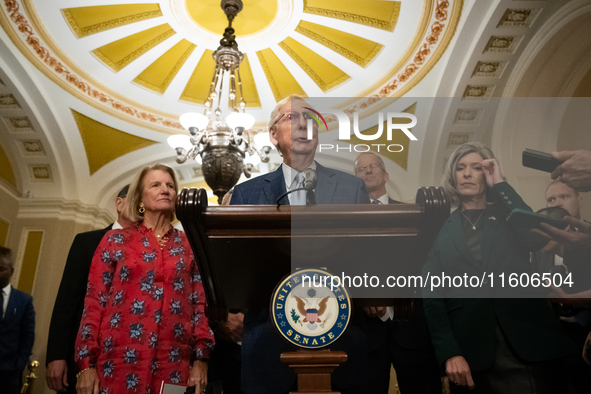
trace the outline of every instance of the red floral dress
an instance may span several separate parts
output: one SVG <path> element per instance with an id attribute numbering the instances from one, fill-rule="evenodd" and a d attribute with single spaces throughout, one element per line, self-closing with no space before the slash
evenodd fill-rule
<path id="1" fill-rule="evenodd" d="M 84 311 L 76 343 L 76 362 L 80 370 L 90 367 L 96 367 L 100 382 L 101 394 L 138 393 L 157 393 L 162 382 L 187 384 L 190 366 L 194 360 L 207 360 L 214 345 L 213 335 L 204 312 L 205 297 L 201 280 L 189 243 L 184 233 L 173 228 L 167 233 L 168 239 L 162 250 L 153 231 L 142 224 L 138 224 L 126 229 L 109 231 L 102 240 L 94 255 L 90 271 Z"/>

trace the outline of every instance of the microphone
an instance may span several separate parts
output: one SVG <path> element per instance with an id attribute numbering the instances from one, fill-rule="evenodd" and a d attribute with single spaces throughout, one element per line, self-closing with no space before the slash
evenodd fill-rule
<path id="1" fill-rule="evenodd" d="M 316 205 L 315 194 L 314 190 L 317 184 L 317 179 L 315 170 L 311 168 L 307 168 L 303 173 L 305 178 L 302 187 L 289 191 L 283 194 L 276 200 L 276 204 L 279 206 L 281 205 L 280 200 L 284 197 L 294 192 L 304 190 L 306 191 L 306 205 Z"/>
<path id="2" fill-rule="evenodd" d="M 315 170 L 311 168 L 307 168 L 304 172 L 305 180 L 303 186 L 307 191 L 306 198 L 306 205 L 316 205 L 315 194 L 314 190 L 317 184 L 317 178 Z"/>

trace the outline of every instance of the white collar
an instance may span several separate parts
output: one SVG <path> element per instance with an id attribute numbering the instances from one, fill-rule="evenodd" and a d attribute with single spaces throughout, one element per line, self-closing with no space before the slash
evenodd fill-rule
<path id="1" fill-rule="evenodd" d="M 387 205 L 389 201 L 388 196 L 389 195 L 385 194 L 381 196 L 377 199 L 381 204 Z"/>
<path id="2" fill-rule="evenodd" d="M 4 292 L 5 299 L 8 299 L 10 295 L 11 291 L 11 284 L 8 284 L 7 286 L 2 289 L 3 294 Z"/>
<path id="3" fill-rule="evenodd" d="M 290 191 L 291 186 L 295 178 L 298 173 L 296 170 L 291 168 L 291 167 L 284 163 L 282 163 L 282 170 L 287 191 Z M 316 171 L 317 166 L 315 161 L 313 161 L 311 165 L 307 168 L 310 168 Z"/>
<path id="4" fill-rule="evenodd" d="M 119 224 L 120 223 L 116 220 L 113 225 L 112 228 L 114 230 L 119 229 L 123 229 L 123 227 Z"/>

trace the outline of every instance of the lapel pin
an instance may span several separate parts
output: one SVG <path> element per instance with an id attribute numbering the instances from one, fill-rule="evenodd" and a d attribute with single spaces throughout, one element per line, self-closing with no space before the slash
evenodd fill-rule
<path id="1" fill-rule="evenodd" d="M 492 216 L 488 218 L 490 219 L 488 220 L 496 220 L 496 217 Z"/>

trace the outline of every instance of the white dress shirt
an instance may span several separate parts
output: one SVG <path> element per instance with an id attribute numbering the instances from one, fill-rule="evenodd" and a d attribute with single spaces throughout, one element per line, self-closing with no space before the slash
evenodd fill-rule
<path id="1" fill-rule="evenodd" d="M 282 165 L 282 169 L 286 186 L 286 190 L 287 192 L 291 191 L 291 188 L 294 180 L 298 173 L 298 171 L 283 163 Z M 312 170 L 316 171 L 316 163 L 314 160 L 311 165 L 306 168 L 314 169 Z M 290 202 L 291 205 L 292 202 L 292 197 L 291 199 L 292 194 L 288 194 L 288 198 Z"/>
<path id="2" fill-rule="evenodd" d="M 380 204 L 387 205 L 389 201 L 388 196 L 389 195 L 385 194 L 376 199 L 375 200 L 378 200 Z M 373 203 L 374 199 L 372 199 L 372 203 Z"/>
<path id="3" fill-rule="evenodd" d="M 11 292 L 11 285 L 9 284 L 1 290 L 3 293 L 3 298 L 2 313 L 2 317 L 3 319 L 8 305 L 9 299 Z"/>

